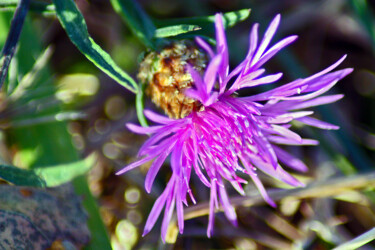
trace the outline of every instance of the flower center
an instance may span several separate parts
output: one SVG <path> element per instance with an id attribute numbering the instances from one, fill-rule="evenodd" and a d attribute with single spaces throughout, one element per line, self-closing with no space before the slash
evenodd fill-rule
<path id="1" fill-rule="evenodd" d="M 153 102 L 165 112 L 169 117 L 177 119 L 185 117 L 193 111 L 197 111 L 201 106 L 200 102 L 188 97 L 184 93 L 185 89 L 192 87 L 193 83 L 190 73 L 187 72 L 186 67 L 187 64 L 192 65 L 198 72 L 203 73 L 206 67 L 208 60 L 207 56 L 196 47 L 192 42 L 186 41 L 181 41 L 173 43 L 166 47 L 160 52 L 150 52 L 141 63 L 138 75 L 138 78 L 142 83 L 147 84 L 146 94 L 150 96 Z"/>

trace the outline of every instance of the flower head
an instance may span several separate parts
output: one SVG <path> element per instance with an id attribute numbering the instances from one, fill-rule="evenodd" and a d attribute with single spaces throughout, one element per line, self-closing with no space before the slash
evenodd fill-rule
<path id="1" fill-rule="evenodd" d="M 153 51 L 148 53 L 140 65 L 138 76 L 139 81 L 147 86 L 146 93 L 150 96 L 152 101 L 156 106 L 161 108 L 170 118 L 183 118 L 194 110 L 199 110 L 201 104 L 196 100 L 188 97 L 183 93 L 186 89 L 191 88 L 193 84 L 193 80 L 186 68 L 186 64 L 193 64 L 196 71 L 203 73 L 207 63 L 208 59 L 207 55 L 192 41 L 188 40 L 181 40 L 183 41 L 173 42 L 165 47 L 159 52 Z"/>
<path id="2" fill-rule="evenodd" d="M 172 175 L 164 191 L 156 201 L 145 224 L 144 235 L 151 230 L 164 207 L 164 216 L 162 224 L 162 238 L 165 239 L 168 225 L 174 210 L 176 209 L 179 229 L 182 234 L 184 225 L 183 206 L 187 204 L 187 196 L 195 203 L 195 199 L 190 188 L 191 173 L 194 172 L 204 185 L 210 188 L 210 211 L 207 235 L 212 236 L 215 209 L 221 205 L 227 218 L 234 224 L 236 223 L 236 213 L 229 200 L 224 183 L 229 182 L 240 194 L 244 195 L 242 184 L 248 182 L 238 176 L 238 172 L 248 174 L 266 201 L 271 205 L 275 205 L 268 195 L 257 174 L 258 170 L 292 186 L 304 185 L 285 171 L 279 163 L 298 171 L 306 171 L 308 167 L 301 161 L 283 149 L 278 145 L 316 145 L 318 141 L 302 138 L 290 129 L 290 122 L 295 120 L 308 125 L 324 129 L 338 129 L 337 126 L 309 117 L 314 112 L 303 109 L 340 100 L 344 95 L 333 95 L 320 97 L 341 79 L 350 73 L 353 69 L 345 69 L 331 72 L 344 60 L 345 56 L 328 68 L 305 79 L 299 79 L 268 91 L 248 97 L 234 97 L 234 92 L 243 88 L 273 83 L 281 78 L 281 73 L 264 75 L 265 69 L 261 67 L 280 50 L 294 41 L 297 36 L 290 36 L 269 47 L 280 21 L 280 15 L 276 16 L 268 27 L 262 40 L 258 43 L 258 24 L 253 25 L 250 35 L 250 46 L 245 59 L 233 70 L 229 70 L 228 50 L 221 15 L 217 13 L 215 21 L 217 46 L 215 53 L 206 42 L 199 38 L 195 41 L 210 55 L 210 61 L 202 77 L 192 66 L 186 65 L 194 83 L 194 87 L 186 90 L 185 95 L 201 102 L 202 108 L 198 111 L 193 111 L 184 118 L 176 120 L 145 110 L 145 116 L 158 125 L 145 128 L 132 124 L 126 126 L 135 133 L 151 135 L 141 148 L 138 155 L 141 159 L 125 167 L 118 174 L 123 173 L 154 159 L 146 176 L 145 189 L 150 192 L 154 180 L 164 161 L 169 155 Z"/>

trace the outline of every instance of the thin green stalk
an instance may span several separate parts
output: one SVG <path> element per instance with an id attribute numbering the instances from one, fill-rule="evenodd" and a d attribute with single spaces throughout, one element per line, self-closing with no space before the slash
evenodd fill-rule
<path id="1" fill-rule="evenodd" d="M 0 62 L 0 88 L 1 88 L 6 78 L 9 66 L 14 54 L 21 32 L 28 9 L 29 8 L 30 0 L 20 0 L 17 7 L 12 20 L 10 30 L 6 41 L 1 53 Z"/>
<path id="2" fill-rule="evenodd" d="M 146 117 L 145 117 L 143 112 L 144 110 L 144 94 L 145 86 L 142 84 L 141 84 L 138 89 L 138 91 L 136 97 L 136 110 L 138 119 L 140 123 L 143 127 L 148 127 L 148 125 Z"/>

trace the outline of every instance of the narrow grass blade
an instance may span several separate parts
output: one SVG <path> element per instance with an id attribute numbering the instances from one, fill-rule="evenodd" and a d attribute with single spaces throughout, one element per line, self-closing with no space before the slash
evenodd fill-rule
<path id="1" fill-rule="evenodd" d="M 56 10 L 57 16 L 61 24 L 67 33 L 70 39 L 83 54 L 100 69 L 123 86 L 135 94 L 137 91 L 137 86 L 136 82 L 115 63 L 107 52 L 104 51 L 90 36 L 88 32 L 85 20 L 75 4 L 72 0 L 53 0 Z"/>
<path id="2" fill-rule="evenodd" d="M 136 1 L 132 0 L 111 0 L 112 5 L 115 10 L 124 20 L 128 25 L 132 31 L 145 46 L 149 48 L 155 49 L 155 42 L 153 39 L 155 31 L 155 27 L 152 21 L 145 12 L 141 8 Z"/>
<path id="3" fill-rule="evenodd" d="M 196 31 L 202 29 L 197 25 L 191 25 L 182 24 L 178 25 L 169 26 L 161 28 L 160 28 L 156 30 L 155 31 L 154 37 L 158 38 L 162 38 L 171 37 L 186 33 L 193 31 Z"/>
<path id="4" fill-rule="evenodd" d="M 55 11 L 54 5 L 51 4 L 46 2 L 38 1 L 31 1 L 29 5 L 29 11 L 36 12 L 34 13 L 39 13 L 45 16 L 49 16 L 54 15 Z M 17 5 L 20 1 L 21 0 L 0 0 L 0 11 L 13 11 L 16 9 Z"/>
<path id="5" fill-rule="evenodd" d="M 345 243 L 340 245 L 333 249 L 334 250 L 343 250 L 360 249 L 358 248 L 374 240 L 375 238 L 375 228 L 372 229 L 351 240 Z"/>
<path id="6" fill-rule="evenodd" d="M 26 15 L 28 11 L 30 0 L 20 0 L 20 1 L 14 14 L 11 25 L 9 33 L 6 41 L 1 53 L 0 62 L 0 89 L 3 84 L 6 78 L 9 66 L 15 51 L 21 32 L 24 22 Z"/>
<path id="7" fill-rule="evenodd" d="M 194 17 L 186 18 L 182 18 L 163 20 L 158 20 L 154 22 L 160 27 L 172 26 L 178 24 L 184 24 L 197 25 L 201 27 L 204 29 L 207 27 L 212 30 L 213 30 L 213 25 L 212 25 L 215 21 L 215 17 L 213 14 L 212 16 Z M 249 9 L 244 9 L 240 10 L 231 12 L 223 13 L 224 21 L 223 23 L 225 28 L 228 28 L 233 26 L 238 23 L 247 19 L 250 15 L 251 10 Z"/>
<path id="8" fill-rule="evenodd" d="M 37 59 L 31 70 L 23 77 L 19 83 L 11 93 L 8 93 L 9 97 L 12 101 L 14 101 L 21 97 L 25 94 L 26 90 L 30 88 L 33 84 L 37 83 L 36 79 L 41 75 L 52 54 L 53 50 L 51 46 L 49 46 Z"/>
<path id="9" fill-rule="evenodd" d="M 68 182 L 81 175 L 85 174 L 93 166 L 96 159 L 95 155 L 91 155 L 83 160 L 79 160 L 75 162 L 57 165 L 52 166 L 48 167 L 34 168 L 33 171 L 44 179 L 47 186 L 49 187 L 53 186 L 57 186 Z"/>

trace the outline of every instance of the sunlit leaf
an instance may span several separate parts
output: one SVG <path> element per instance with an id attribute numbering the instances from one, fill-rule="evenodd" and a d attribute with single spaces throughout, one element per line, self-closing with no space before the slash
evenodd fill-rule
<path id="1" fill-rule="evenodd" d="M 53 15 L 55 11 L 54 12 L 55 9 L 53 5 L 49 3 L 40 1 L 31 1 L 29 6 L 29 10 L 34 12 L 42 14 L 46 16 L 48 16 Z M 15 10 L 19 1 L 20 0 L 0 0 L 0 11 L 11 11 Z"/>
<path id="2" fill-rule="evenodd" d="M 27 170 L 16 167 L 9 165 L 0 165 L 0 178 L 5 180 L 6 181 L 19 186 L 24 186 L 41 187 L 45 187 L 46 185 L 45 181 L 41 178 L 34 172 L 30 170 Z"/>
<path id="3" fill-rule="evenodd" d="M 75 162 L 66 164 L 62 164 L 48 167 L 38 168 L 34 168 L 34 171 L 45 180 L 47 186 L 57 186 L 65 183 L 70 181 L 76 177 L 84 174 L 92 167 L 94 163 L 96 158 L 93 154 L 86 158 L 86 159 Z"/>
<path id="4" fill-rule="evenodd" d="M 169 26 L 157 29 L 155 32 L 154 36 L 158 38 L 172 37 L 175 36 L 193 31 L 199 30 L 201 29 L 199 26 L 195 25 L 180 24 L 180 25 Z"/>
<path id="5" fill-rule="evenodd" d="M 85 56 L 99 68 L 123 86 L 132 92 L 136 93 L 138 87 L 135 81 L 114 62 L 108 53 L 103 50 L 90 36 L 88 32 L 85 20 L 75 4 L 72 0 L 53 0 L 56 10 L 57 16 L 61 24 L 67 33 L 70 39 Z"/>

